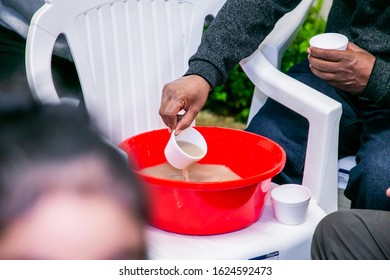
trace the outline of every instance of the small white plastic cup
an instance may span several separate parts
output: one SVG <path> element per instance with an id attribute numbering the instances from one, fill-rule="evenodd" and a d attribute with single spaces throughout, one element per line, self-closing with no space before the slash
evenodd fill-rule
<path id="1" fill-rule="evenodd" d="M 301 224 L 306 221 L 307 217 L 308 207 L 311 196 L 311 191 L 306 187 L 301 185 L 295 184 L 286 184 L 275 187 L 271 192 L 271 199 L 272 205 L 276 219 L 281 223 L 289 225 L 297 225 Z"/>
<path id="2" fill-rule="evenodd" d="M 323 49 L 336 50 L 346 50 L 348 43 L 348 39 L 345 35 L 337 33 L 323 33 L 312 37 L 309 41 L 310 46 L 311 46 Z"/>
<path id="3" fill-rule="evenodd" d="M 206 155 L 207 151 L 207 144 L 204 138 L 199 131 L 192 127 L 189 127 L 181 132 L 179 135 L 175 136 L 174 131 L 172 131 L 170 138 L 165 148 L 164 153 L 167 160 L 172 166 L 178 169 L 185 169 L 194 163 L 202 159 Z M 187 143 L 187 148 L 181 147 L 179 145 L 184 142 Z M 196 147 L 193 147 L 189 149 L 188 145 L 193 145 Z"/>

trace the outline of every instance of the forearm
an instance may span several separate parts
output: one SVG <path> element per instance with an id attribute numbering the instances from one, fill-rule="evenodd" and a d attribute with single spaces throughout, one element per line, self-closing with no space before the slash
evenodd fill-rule
<path id="1" fill-rule="evenodd" d="M 390 62 L 384 60 L 379 58 L 377 58 L 368 83 L 364 91 L 363 92 L 363 96 L 367 97 L 376 103 L 383 106 L 390 107 Z"/>
<path id="2" fill-rule="evenodd" d="M 226 81 L 229 71 L 242 59 L 253 53 L 265 37 L 270 33 L 278 19 L 288 12 L 295 8 L 300 1 L 292 0 L 294 1 L 248 0 L 228 0 L 203 35 L 201 44 L 196 54 L 192 56 L 189 62 L 189 69 L 186 75 L 195 74 L 202 76 L 214 87 Z"/>

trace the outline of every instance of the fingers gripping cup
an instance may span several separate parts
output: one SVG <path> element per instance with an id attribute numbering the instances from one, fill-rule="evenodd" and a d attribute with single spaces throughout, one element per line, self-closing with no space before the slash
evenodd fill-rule
<path id="1" fill-rule="evenodd" d="M 276 218 L 279 222 L 290 225 L 297 225 L 302 223 L 306 221 L 308 209 L 309 202 L 311 197 L 311 192 L 308 188 L 301 185 L 293 184 L 287 184 L 285 185 L 281 185 L 275 188 L 271 192 L 271 199 L 274 212 Z"/>
<path id="2" fill-rule="evenodd" d="M 346 50 L 348 43 L 348 39 L 345 35 L 337 33 L 325 33 L 314 36 L 309 41 L 310 46 L 319 48 L 323 49 L 342 50 Z"/>
<path id="3" fill-rule="evenodd" d="M 205 140 L 201 134 L 194 127 L 189 127 L 181 132 L 179 135 L 175 136 L 174 131 L 172 131 L 170 138 L 165 148 L 164 153 L 167 160 L 172 166 L 178 169 L 185 169 L 192 164 L 202 159 L 206 155 L 207 151 L 207 144 Z"/>

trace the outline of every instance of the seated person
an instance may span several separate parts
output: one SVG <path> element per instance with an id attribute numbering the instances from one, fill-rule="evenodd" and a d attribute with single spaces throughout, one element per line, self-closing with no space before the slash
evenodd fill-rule
<path id="1" fill-rule="evenodd" d="M 129 167 L 126 159 L 112 146 L 102 139 L 80 111 L 70 106 L 58 105 L 47 106 L 25 103 L 29 104 L 15 108 L 0 108 L 0 259 L 146 259 L 146 250 L 144 232 L 144 225 L 146 217 L 146 205 L 141 183 Z"/>
<path id="2" fill-rule="evenodd" d="M 390 212 L 386 211 L 359 209 L 348 209 L 350 210 L 337 211 L 330 214 L 323 219 L 317 227 L 313 237 L 311 249 L 312 259 L 321 260 L 381 260 L 390 259 Z M 390 198 L 390 187 L 386 192 L 386 196 Z"/>

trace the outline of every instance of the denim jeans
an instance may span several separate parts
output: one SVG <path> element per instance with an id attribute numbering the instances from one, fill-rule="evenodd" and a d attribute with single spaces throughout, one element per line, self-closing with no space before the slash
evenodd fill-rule
<path id="1" fill-rule="evenodd" d="M 341 103 L 343 112 L 340 122 L 339 145 L 339 158 L 350 155 L 356 155 L 357 165 L 351 170 L 348 184 L 345 191 L 345 196 L 351 200 L 351 208 L 360 208 L 390 210 L 390 198 L 386 197 L 385 190 L 390 187 L 390 110 L 371 103 L 368 99 L 351 95 L 333 87 L 311 73 L 307 60 L 291 68 L 287 74 L 317 90 Z M 268 137 L 281 145 L 286 150 L 287 160 L 284 170 L 272 180 L 278 184 L 291 183 L 301 183 L 302 181 L 308 130 L 308 120 L 273 100 L 269 98 L 265 104 L 253 118 L 246 130 Z"/>

